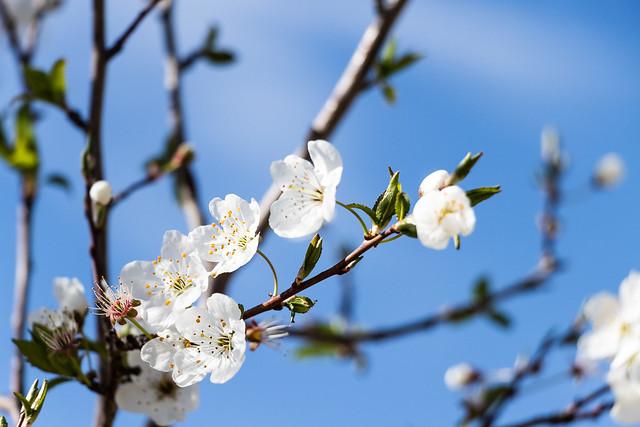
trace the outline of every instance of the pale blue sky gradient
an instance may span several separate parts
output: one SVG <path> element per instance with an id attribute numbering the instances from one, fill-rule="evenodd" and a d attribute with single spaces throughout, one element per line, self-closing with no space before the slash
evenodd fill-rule
<path id="1" fill-rule="evenodd" d="M 431 170 L 453 167 L 468 150 L 486 153 L 464 186 L 503 185 L 503 193 L 477 208 L 477 231 L 463 242 L 463 251 L 431 252 L 408 238 L 370 252 L 352 274 L 357 292 L 356 320 L 365 326 L 391 325 L 469 298 L 470 286 L 480 275 L 488 275 L 496 286 L 503 286 L 531 271 L 538 257 L 539 236 L 535 220 L 542 203 L 533 176 L 539 166 L 539 134 L 546 123 L 560 127 L 571 160 L 565 188 L 580 194 L 598 157 L 611 150 L 623 154 L 629 165 L 626 181 L 614 191 L 572 199 L 562 208 L 563 225 L 558 249 L 568 268 L 542 292 L 503 305 L 514 318 L 513 328 L 502 332 L 482 319 L 364 348 L 371 364 L 364 373 L 338 360 L 295 361 L 292 340 L 276 351 L 265 349 L 249 354 L 241 372 L 225 386 L 202 383 L 202 405 L 184 425 L 375 426 L 450 426 L 459 418 L 458 396 L 444 388 L 442 374 L 453 362 L 470 361 L 487 370 L 511 366 L 517 353 L 531 351 L 549 328 L 569 323 L 586 297 L 604 288 L 613 291 L 632 267 L 640 268 L 637 246 L 640 173 L 634 160 L 640 155 L 640 40 L 638 3 L 585 1 L 469 2 L 413 1 L 394 31 L 401 48 L 423 52 L 425 59 L 395 79 L 399 103 L 389 107 L 375 89 L 359 99 L 332 139 L 342 152 L 346 169 L 338 193 L 339 200 L 371 202 L 387 182 L 386 166 L 401 170 L 402 183 L 414 195 L 420 180 Z M 221 44 L 237 51 L 238 63 L 221 69 L 198 64 L 185 78 L 186 132 L 199 153 L 194 165 L 204 202 L 227 193 L 259 198 L 270 183 L 269 163 L 297 149 L 313 117 L 330 92 L 372 14 L 370 1 L 223 1 L 191 0 L 180 2 L 177 26 L 183 53 L 199 43 L 210 23 L 221 25 Z M 108 71 L 104 141 L 106 175 L 117 191 L 142 175 L 144 162 L 160 150 L 168 127 L 160 27 L 155 14 L 146 21 Z M 56 275 L 76 276 L 90 286 L 87 228 L 82 213 L 82 183 L 79 168 L 83 138 L 57 111 L 44 107 L 45 119 L 38 125 L 44 173 L 63 171 L 73 180 L 73 194 L 43 187 L 35 211 L 35 260 L 31 308 L 54 305 L 51 284 Z M 155 258 L 165 229 L 188 230 L 172 196 L 171 180 L 163 180 L 137 193 L 113 213 L 110 232 L 111 277 L 129 260 Z M 35 63 L 44 68 L 61 56 L 68 60 L 69 102 L 85 112 L 88 93 L 90 32 L 87 1 L 69 0 L 63 10 L 48 20 Z M 8 331 L 14 263 L 16 175 L 0 166 L 0 393 L 7 391 L 10 344 Z M 90 425 L 94 397 L 80 386 L 66 384 L 52 392 L 38 426 Z M 230 294 L 247 307 L 264 299 L 272 281 L 266 266 L 258 258 L 238 272 Z M 567 384 L 532 393 L 508 410 L 505 419 L 513 419 L 560 406 L 589 386 Z M 324 267 L 337 258 L 339 246 L 358 244 L 359 226 L 342 211 L 325 231 Z M 306 244 L 269 237 L 264 244 L 284 281 L 294 276 Z M 320 302 L 307 319 L 328 317 L 337 310 L 340 281 L 331 279 L 307 292 Z M 108 22 L 110 40 L 119 34 L 141 7 L 141 1 L 110 0 Z M 0 55 L 0 105 L 5 105 L 17 92 L 17 72 L 4 41 Z M 548 374 L 562 370 L 574 355 L 565 351 L 553 359 Z M 140 425 L 144 417 L 120 413 L 117 426 Z M 29 379 L 43 375 L 30 369 Z M 611 425 L 607 416 L 598 425 Z"/>

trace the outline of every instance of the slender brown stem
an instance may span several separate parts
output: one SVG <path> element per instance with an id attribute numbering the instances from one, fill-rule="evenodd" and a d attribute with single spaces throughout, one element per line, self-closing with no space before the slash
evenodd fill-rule
<path id="1" fill-rule="evenodd" d="M 396 227 L 391 227 L 368 240 L 364 240 L 359 247 L 346 256 L 331 267 L 312 277 L 299 283 L 293 282 L 291 286 L 280 294 L 272 296 L 270 299 L 249 309 L 244 312 L 243 317 L 246 320 L 264 312 L 281 308 L 285 300 L 314 285 L 336 275 L 340 275 L 349 272 L 353 262 L 357 262 L 358 258 L 370 249 L 374 248 L 383 240 L 387 237 L 397 233 Z"/>
<path id="2" fill-rule="evenodd" d="M 376 15 L 365 31 L 350 60 L 329 97 L 315 117 L 303 144 L 296 154 L 308 159 L 307 141 L 317 139 L 329 139 L 338 125 L 344 118 L 358 96 L 362 91 L 363 85 L 390 32 L 404 8 L 408 5 L 408 0 L 396 0 L 382 9 Z M 264 238 L 268 232 L 268 217 L 271 204 L 280 196 L 280 188 L 273 184 L 264 195 L 260 203 L 261 215 L 258 231 Z M 225 293 L 234 273 L 228 273 L 215 278 L 212 292 Z"/>
<path id="3" fill-rule="evenodd" d="M 106 54 L 107 59 L 109 60 L 120 52 L 123 48 L 125 44 L 129 39 L 134 32 L 144 19 L 155 7 L 161 0 L 150 0 L 144 8 L 140 11 L 136 17 L 117 40 L 114 43 L 111 47 L 107 49 Z"/>
<path id="4" fill-rule="evenodd" d="M 111 201 L 109 207 L 111 208 L 118 204 L 138 190 L 143 188 L 152 183 L 162 175 L 154 174 L 147 174 L 147 175 L 131 184 L 119 193 L 114 196 Z"/>
<path id="5" fill-rule="evenodd" d="M 172 148 L 176 148 L 187 140 L 184 125 L 184 118 L 181 93 L 181 72 L 178 57 L 176 37 L 173 19 L 174 7 L 173 1 L 169 1 L 162 4 L 161 21 L 163 30 L 166 55 L 166 77 L 170 108 L 170 113 L 172 124 Z M 179 201 L 190 230 L 205 223 L 205 215 L 200 206 L 195 178 L 189 166 L 184 166 L 174 172 L 178 197 Z"/>
<path id="6" fill-rule="evenodd" d="M 318 329 L 313 326 L 289 330 L 289 335 L 315 341 L 326 342 L 348 345 L 353 345 L 366 342 L 374 342 L 398 338 L 414 333 L 426 331 L 441 325 L 465 319 L 475 315 L 481 314 L 493 308 L 498 303 L 538 289 L 550 276 L 552 272 L 540 270 L 498 291 L 492 293 L 485 299 L 463 303 L 439 312 L 425 316 L 419 319 L 393 326 L 367 331 L 356 331 L 339 334 L 327 334 L 326 330 Z"/>

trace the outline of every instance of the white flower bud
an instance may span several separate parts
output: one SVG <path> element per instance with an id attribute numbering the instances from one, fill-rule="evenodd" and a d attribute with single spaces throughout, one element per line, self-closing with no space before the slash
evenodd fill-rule
<path id="1" fill-rule="evenodd" d="M 442 189 L 445 185 L 450 176 L 448 172 L 444 170 L 438 170 L 433 172 L 423 179 L 419 187 L 419 197 L 421 197 L 429 192 L 438 190 Z"/>
<path id="2" fill-rule="evenodd" d="M 594 171 L 594 182 L 599 187 L 610 187 L 619 183 L 624 176 L 625 170 L 625 166 L 622 157 L 615 153 L 608 153 L 599 160 Z"/>
<path id="3" fill-rule="evenodd" d="M 89 194 L 92 201 L 98 204 L 103 205 L 107 205 L 111 201 L 112 195 L 112 190 L 111 186 L 109 182 L 104 180 L 96 182 L 91 186 Z"/>
<path id="4" fill-rule="evenodd" d="M 451 390 L 459 390 L 475 381 L 479 376 L 472 366 L 466 363 L 461 363 L 449 367 L 445 373 L 444 378 L 445 385 Z"/>
<path id="5" fill-rule="evenodd" d="M 557 129 L 550 127 L 545 127 L 542 132 L 541 139 L 541 155 L 544 162 L 555 164 L 559 164 L 562 159 L 562 155 L 560 145 L 560 137 Z"/>

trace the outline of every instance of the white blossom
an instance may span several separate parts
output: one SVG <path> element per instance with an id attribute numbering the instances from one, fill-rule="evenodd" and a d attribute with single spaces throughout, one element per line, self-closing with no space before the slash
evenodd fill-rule
<path id="1" fill-rule="evenodd" d="M 323 140 L 308 141 L 308 150 L 313 163 L 294 155 L 287 156 L 284 160 L 276 161 L 271 164 L 271 175 L 276 185 L 280 187 L 282 194 L 271 206 L 269 224 L 276 234 L 282 237 L 291 238 L 303 237 L 315 233 L 322 227 L 323 223 L 331 221 L 334 217 L 336 201 L 336 189 L 341 179 L 343 168 L 342 158 L 333 145 Z"/>
<path id="2" fill-rule="evenodd" d="M 553 127 L 548 126 L 543 129 L 541 136 L 541 157 L 545 162 L 553 164 L 560 164 L 562 160 L 562 153 L 560 143 L 560 136 L 558 130 Z"/>
<path id="3" fill-rule="evenodd" d="M 111 201 L 112 195 L 112 190 L 111 186 L 109 182 L 104 180 L 100 180 L 95 182 L 91 187 L 89 193 L 91 200 L 96 203 L 102 205 L 107 205 Z"/>
<path id="4" fill-rule="evenodd" d="M 54 294 L 61 310 L 71 312 L 76 312 L 82 315 L 85 314 L 88 308 L 88 302 L 85 293 L 85 289 L 82 283 L 76 278 L 58 277 L 54 279 Z"/>
<path id="5" fill-rule="evenodd" d="M 614 396 L 615 403 L 610 412 L 613 419 L 619 423 L 624 424 L 636 424 L 640 423 L 640 355 L 637 351 L 619 365 L 613 364 L 607 376 L 607 380 L 610 386 Z"/>
<path id="6" fill-rule="evenodd" d="M 594 360 L 595 361 L 614 357 L 621 351 L 628 352 L 628 346 L 635 346 L 635 342 L 640 342 L 640 285 L 640 273 L 633 271 L 621 283 L 618 296 L 605 292 L 597 294 L 589 299 L 584 305 L 583 316 L 592 323 L 593 329 L 585 334 L 578 340 L 578 359 Z"/>
<path id="7" fill-rule="evenodd" d="M 229 194 L 223 199 L 215 198 L 210 201 L 209 206 L 211 214 L 218 222 L 209 225 L 197 227 L 189 235 L 201 258 L 215 264 L 212 272 L 214 276 L 224 273 L 233 272 L 250 261 L 257 251 L 259 240 L 259 234 L 257 230 L 260 220 L 260 205 L 253 199 L 248 202 L 234 194 Z"/>
<path id="8" fill-rule="evenodd" d="M 95 292 L 96 296 L 96 302 L 98 314 L 107 317 L 113 326 L 117 323 L 124 325 L 127 318 L 136 305 L 130 287 L 122 283 L 115 289 L 108 285 L 109 284 L 102 278 L 100 290 Z"/>
<path id="9" fill-rule="evenodd" d="M 419 187 L 419 196 L 421 197 L 428 193 L 432 191 L 438 191 L 445 187 L 450 175 L 446 170 L 438 170 L 433 172 L 423 179 Z"/>
<path id="10" fill-rule="evenodd" d="M 207 299 L 205 308 L 193 307 L 182 312 L 176 319 L 175 328 L 167 329 L 158 333 L 158 337 L 146 343 L 141 350 L 141 358 L 155 369 L 172 372 L 172 377 L 178 386 L 187 387 L 200 381 L 209 374 L 211 383 L 224 383 L 231 379 L 238 371 L 244 362 L 246 345 L 245 324 L 241 317 L 241 312 L 236 302 L 228 296 L 216 293 Z"/>
<path id="11" fill-rule="evenodd" d="M 412 214 L 412 221 L 415 223 L 418 237 L 423 245 L 435 249 L 445 249 L 448 245 L 450 239 L 458 235 L 468 236 L 475 228 L 476 217 L 464 190 L 457 186 L 449 186 L 437 191 L 431 191 L 425 194 L 417 201 Z"/>
<path id="12" fill-rule="evenodd" d="M 35 325 L 41 326 L 37 330 L 37 334 L 44 342 L 49 349 L 54 352 L 62 352 L 72 349 L 76 344 L 76 339 L 78 332 L 78 325 L 73 317 L 72 313 L 59 310 L 53 310 L 46 308 L 42 308 L 30 314 L 27 320 L 30 330 L 35 331 Z"/>
<path id="13" fill-rule="evenodd" d="M 208 274 L 191 240 L 177 231 L 171 230 L 165 233 L 160 256 L 154 261 L 133 261 L 124 266 L 120 275 L 120 282 L 130 288 L 134 299 L 139 299 L 142 303 L 138 310 L 141 316 L 153 329 L 160 330 L 167 328 L 175 322 L 177 314 L 196 302 L 208 286 Z"/>
<path id="14" fill-rule="evenodd" d="M 597 185 L 601 187 L 610 187 L 616 185 L 623 179 L 625 172 L 625 168 L 624 161 L 621 156 L 615 153 L 608 153 L 599 160 L 594 171 L 594 180 Z"/>
<path id="15" fill-rule="evenodd" d="M 115 396 L 116 403 L 120 409 L 131 412 L 144 413 L 158 425 L 167 426 L 185 419 L 187 412 L 195 410 L 199 403 L 199 394 L 198 385 L 181 388 L 174 383 L 170 374 L 153 369 L 141 361 L 139 351 L 131 351 L 126 354 L 129 367 L 140 367 L 140 375 L 133 375 L 130 382 L 123 383 L 118 386 Z"/>
<path id="16" fill-rule="evenodd" d="M 473 382 L 477 376 L 475 369 L 470 365 L 466 363 L 462 363 L 451 366 L 447 369 L 444 376 L 444 381 L 447 388 L 453 391 L 461 389 Z"/>

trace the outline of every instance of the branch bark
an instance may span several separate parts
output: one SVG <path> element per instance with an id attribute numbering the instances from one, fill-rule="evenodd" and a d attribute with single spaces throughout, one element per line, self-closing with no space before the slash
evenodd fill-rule
<path id="1" fill-rule="evenodd" d="M 111 47 L 107 49 L 106 54 L 107 59 L 109 60 L 120 52 L 123 48 L 125 44 L 129 39 L 134 32 L 144 19 L 155 7 L 161 0 L 150 0 L 145 7 L 141 10 L 137 16 L 118 39 L 114 43 Z"/>
<path id="2" fill-rule="evenodd" d="M 390 32 L 404 8 L 408 5 L 408 0 L 396 0 L 391 4 L 380 9 L 365 31 L 350 60 L 329 97 L 324 104 L 314 119 L 303 144 L 297 152 L 299 156 L 309 159 L 309 154 L 307 150 L 307 141 L 317 139 L 329 139 L 337 126 L 344 118 L 358 96 L 364 88 L 364 83 Z M 280 196 L 280 189 L 273 184 L 264 195 L 260 203 L 261 215 L 258 230 L 264 238 L 269 231 L 268 222 L 270 205 Z M 215 278 L 212 292 L 225 293 L 234 273 L 228 273 Z"/>

